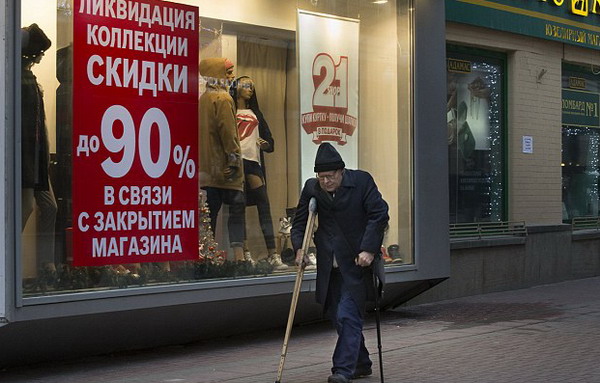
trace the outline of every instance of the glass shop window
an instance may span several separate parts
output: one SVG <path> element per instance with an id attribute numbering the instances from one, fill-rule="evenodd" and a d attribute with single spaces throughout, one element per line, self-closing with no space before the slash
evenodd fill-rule
<path id="1" fill-rule="evenodd" d="M 150 286 L 221 279 L 262 277 L 296 272 L 289 234 L 295 208 L 305 179 L 315 176 L 312 168 L 318 142 L 331 142 L 340 151 L 348 168 L 360 168 L 371 172 L 390 207 L 391 221 L 381 250 L 387 265 L 413 264 L 412 193 L 411 57 L 412 53 L 411 0 L 365 2 L 304 0 L 300 1 L 245 1 L 242 13 L 233 11 L 230 3 L 198 0 L 171 2 L 156 0 L 21 0 L 21 71 L 21 138 L 15 149 L 21 165 L 18 199 L 22 224 L 19 267 L 24 297 Z M 311 260 L 319 256 L 311 245 Z"/>
<path id="2" fill-rule="evenodd" d="M 466 49 L 448 47 L 447 64 L 447 115 L 450 199 L 450 223 L 486 222 L 503 220 L 505 207 L 504 142 L 504 61 L 499 58 L 463 53 Z"/>
<path id="3" fill-rule="evenodd" d="M 587 66 L 563 63 L 562 86 L 562 192 L 563 214 L 563 222 L 570 222 L 574 217 L 589 216 L 598 216 L 600 212 L 599 200 L 600 162 L 600 120 L 599 116 L 600 82 L 598 76 L 600 69 L 594 66 Z"/>

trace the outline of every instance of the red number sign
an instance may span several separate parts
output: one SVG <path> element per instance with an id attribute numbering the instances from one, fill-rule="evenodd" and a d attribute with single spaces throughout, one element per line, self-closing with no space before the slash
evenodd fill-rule
<path id="1" fill-rule="evenodd" d="M 197 111 L 198 85 L 198 8 L 154 0 L 107 1 L 103 0 L 75 0 L 74 13 L 73 178 L 73 261 L 76 266 L 184 260 L 198 258 L 198 185 L 197 181 L 198 135 Z"/>

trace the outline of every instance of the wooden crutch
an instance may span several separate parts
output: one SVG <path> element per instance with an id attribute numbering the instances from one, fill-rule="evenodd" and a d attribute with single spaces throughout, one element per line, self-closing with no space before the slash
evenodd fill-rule
<path id="1" fill-rule="evenodd" d="M 277 376 L 275 383 L 281 383 L 281 379 L 287 351 L 288 343 L 290 337 L 301 287 L 305 266 L 304 257 L 297 272 L 290 308 L 286 330 L 283 344 Z M 313 196 L 309 202 L 309 213 L 306 226 L 302 245 L 303 255 L 307 254 L 313 232 L 316 215 L 317 204 L 316 200 Z"/>

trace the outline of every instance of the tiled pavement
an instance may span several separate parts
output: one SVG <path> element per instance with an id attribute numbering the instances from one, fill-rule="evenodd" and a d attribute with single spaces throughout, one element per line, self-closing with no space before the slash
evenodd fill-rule
<path id="1" fill-rule="evenodd" d="M 520 290 L 488 294 L 417 306 L 400 308 L 383 314 L 382 323 L 385 381 L 389 383 L 410 382 L 418 383 L 465 382 L 483 383 L 506 382 L 546 383 L 559 382 L 600 382 L 600 278 L 588 278 Z M 282 330 L 183 346 L 163 348 L 148 351 L 90 358 L 66 363 L 36 365 L 0 372 L 0 383 L 52 383 L 274 383 L 284 334 Z M 335 340 L 335 332 L 325 323 L 293 328 L 282 383 L 303 383 L 326 382 L 330 366 L 330 358 Z M 377 363 L 375 322 L 372 314 L 367 320 L 365 335 L 376 367 Z M 379 382 L 379 371 L 375 367 L 374 376 L 354 381 L 364 383 Z"/>

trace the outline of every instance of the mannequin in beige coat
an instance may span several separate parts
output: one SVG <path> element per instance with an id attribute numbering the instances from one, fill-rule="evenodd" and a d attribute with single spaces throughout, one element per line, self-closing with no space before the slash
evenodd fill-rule
<path id="1" fill-rule="evenodd" d="M 207 80 L 206 91 L 200 96 L 199 107 L 199 146 L 200 150 L 199 161 L 199 177 L 200 187 L 206 191 L 208 206 L 210 210 L 211 226 L 214 234 L 216 221 L 222 205 L 226 203 L 229 207 L 228 228 L 229 240 L 236 260 L 244 260 L 243 242 L 244 238 L 245 204 L 244 191 L 244 176 L 240 142 L 237 130 L 234 102 L 227 90 L 229 83 L 234 79 L 233 65 L 227 58 L 207 58 L 200 61 L 200 74 Z"/>

